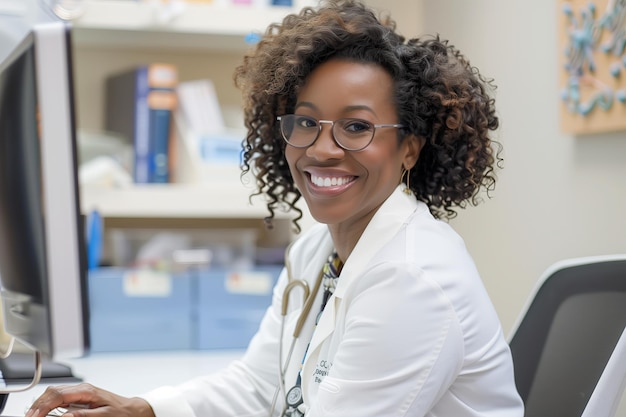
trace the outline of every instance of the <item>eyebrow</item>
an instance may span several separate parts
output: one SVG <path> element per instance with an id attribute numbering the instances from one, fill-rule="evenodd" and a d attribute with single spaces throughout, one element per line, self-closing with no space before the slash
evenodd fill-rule
<path id="1" fill-rule="evenodd" d="M 352 106 L 348 106 L 343 109 L 344 112 L 348 112 L 360 110 L 364 110 L 369 112 L 376 116 L 377 115 L 375 111 L 370 107 L 365 105 L 350 105 Z M 301 107 L 304 107 L 309 108 L 313 110 L 320 110 L 317 106 L 310 102 L 301 102 L 296 104 L 294 110 L 296 110 Z"/>

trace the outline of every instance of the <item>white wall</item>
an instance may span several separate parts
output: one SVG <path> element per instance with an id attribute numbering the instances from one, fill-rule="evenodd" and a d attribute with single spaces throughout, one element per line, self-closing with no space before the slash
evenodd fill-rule
<path id="1" fill-rule="evenodd" d="M 476 261 L 502 320 L 505 331 L 509 332 L 535 282 L 548 266 L 564 258 L 626 252 L 626 131 L 577 137 L 559 132 L 559 84 L 558 61 L 561 49 L 557 44 L 557 2 L 541 0 L 518 2 L 491 0 L 424 0 L 414 19 L 415 35 L 439 33 L 461 49 L 486 76 L 494 78 L 497 85 L 496 104 L 501 122 L 497 137 L 504 147 L 504 164 L 493 198 L 478 207 L 465 210 L 452 223 L 464 238 Z M 383 6 L 407 20 L 403 2 L 393 1 Z M 412 24 L 399 26 L 408 35 Z M 370 4 L 377 6 L 383 2 L 370 0 Z"/>

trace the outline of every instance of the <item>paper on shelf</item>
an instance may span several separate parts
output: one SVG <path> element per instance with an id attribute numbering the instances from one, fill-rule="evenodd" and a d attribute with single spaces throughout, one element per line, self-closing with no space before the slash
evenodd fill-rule
<path id="1" fill-rule="evenodd" d="M 175 159 L 173 173 L 173 182 L 184 183 L 214 183 L 218 181 L 222 183 L 232 182 L 240 186 L 240 162 L 243 138 L 245 134 L 242 130 L 232 129 L 225 129 L 221 132 L 202 134 L 188 128 L 180 112 L 174 112 Z"/>
<path id="2" fill-rule="evenodd" d="M 177 88 L 177 92 L 179 101 L 179 111 L 182 115 L 189 131 L 204 134 L 222 132 L 225 128 L 224 121 L 218 99 L 213 82 L 208 79 L 195 80 L 180 82 Z"/>

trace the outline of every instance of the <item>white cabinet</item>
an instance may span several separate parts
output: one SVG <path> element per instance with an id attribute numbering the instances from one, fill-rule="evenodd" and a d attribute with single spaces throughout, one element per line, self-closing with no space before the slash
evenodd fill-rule
<path id="1" fill-rule="evenodd" d="M 226 5 L 217 0 L 213 3 L 169 1 L 87 0 L 82 14 L 73 21 L 75 92 L 77 103 L 77 122 L 79 129 L 102 131 L 104 124 L 104 80 L 110 75 L 142 63 L 167 62 L 178 66 L 180 81 L 207 78 L 214 82 L 220 104 L 232 113 L 240 112 L 241 94 L 234 86 L 232 75 L 235 68 L 240 62 L 246 49 L 250 47 L 248 36 L 263 32 L 269 24 L 280 21 L 287 14 L 298 10 L 312 0 L 295 0 L 294 7 Z M 248 201 L 251 190 L 241 183 L 237 169 L 216 167 L 214 176 L 201 184 L 136 185 L 124 189 L 104 188 L 83 188 L 81 198 L 84 213 L 96 207 L 104 217 L 137 218 L 262 218 L 268 214 L 264 203 L 258 197 L 251 206 Z M 243 122 L 235 117 L 235 123 Z"/>
<path id="2" fill-rule="evenodd" d="M 280 21 L 286 14 L 301 9 L 302 0 L 296 0 L 294 7 L 225 6 L 217 0 L 213 4 L 180 1 L 87 0 L 83 15 L 73 20 L 73 54 L 77 123 L 79 131 L 102 132 L 104 128 L 105 80 L 108 76 L 141 64 L 156 62 L 170 63 L 178 67 L 179 81 L 212 79 L 227 123 L 236 128 L 242 128 L 241 93 L 234 87 L 233 73 L 250 44 L 249 35 L 262 33 L 270 23 Z M 115 253 L 134 247 L 133 239 L 145 231 L 190 231 L 217 231 L 222 242 L 242 231 L 257 229 L 257 246 L 267 248 L 284 246 L 293 238 L 293 226 L 290 219 L 296 214 L 277 212 L 273 230 L 266 231 L 263 220 L 269 213 L 262 197 L 257 196 L 249 200 L 255 181 L 251 178 L 242 183 L 238 166 L 203 166 L 204 180 L 195 182 L 137 185 L 116 187 L 81 186 L 81 202 L 83 214 L 97 209 L 104 220 L 104 260 L 115 263 L 119 257 Z M 303 229 L 313 224 L 307 210 L 300 224 Z M 155 3 L 166 5 L 177 4 L 181 9 L 156 8 Z"/>

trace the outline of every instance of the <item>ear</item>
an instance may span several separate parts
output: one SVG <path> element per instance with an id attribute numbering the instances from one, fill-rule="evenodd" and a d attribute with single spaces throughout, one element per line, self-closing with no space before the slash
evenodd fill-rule
<path id="1" fill-rule="evenodd" d="M 410 134 L 405 137 L 402 144 L 404 150 L 403 167 L 408 170 L 414 167 L 417 162 L 419 158 L 420 153 L 424 146 L 426 142 L 425 138 Z"/>

